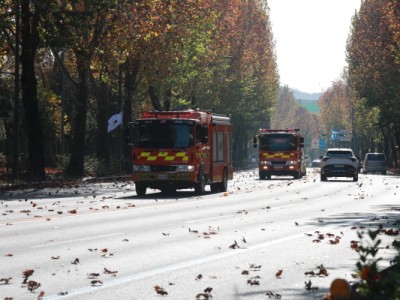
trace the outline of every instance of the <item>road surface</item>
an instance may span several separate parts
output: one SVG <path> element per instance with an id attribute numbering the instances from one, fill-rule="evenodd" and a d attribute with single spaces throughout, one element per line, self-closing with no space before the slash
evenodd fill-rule
<path id="1" fill-rule="evenodd" d="M 9 191 L 1 193 L 0 242 L 0 298 L 31 299 L 212 299 L 262 299 L 319 299 L 327 292 L 333 279 L 341 277 L 353 282 L 359 253 L 351 246 L 353 241 L 360 241 L 357 233 L 381 228 L 394 234 L 380 234 L 382 248 L 378 255 L 384 258 L 380 267 L 387 267 L 396 253 L 392 243 L 399 227 L 399 177 L 387 175 L 360 175 L 358 183 L 343 178 L 320 183 L 318 169 L 310 169 L 307 176 L 299 180 L 275 177 L 271 180 L 259 180 L 257 169 L 235 173 L 235 179 L 229 182 L 228 192 L 197 196 L 189 189 L 167 197 L 156 191 L 149 191 L 145 197 L 137 197 L 133 185 L 129 182 L 67 184 L 61 187 Z M 366 245 L 368 239 L 365 237 L 361 243 Z"/>

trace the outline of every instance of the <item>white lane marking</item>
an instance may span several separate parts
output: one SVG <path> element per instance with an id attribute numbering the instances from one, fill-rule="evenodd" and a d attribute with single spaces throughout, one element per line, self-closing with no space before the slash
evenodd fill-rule
<path id="1" fill-rule="evenodd" d="M 195 266 L 232 256 L 277 244 L 281 243 L 286 242 L 293 239 L 304 236 L 304 233 L 295 235 L 282 238 L 275 240 L 262 243 L 243 249 L 234 250 L 197 259 L 187 261 L 160 268 L 155 269 L 131 275 L 105 282 L 101 286 L 97 286 L 95 290 L 91 287 L 84 287 L 70 290 L 67 295 L 60 296 L 58 295 L 51 295 L 43 299 L 65 299 L 72 298 L 75 296 L 83 295 L 91 292 L 111 288 L 126 283 L 130 283 L 134 281 L 160 274 L 166 273 Z"/>
<path id="2" fill-rule="evenodd" d="M 68 240 L 57 242 L 52 242 L 44 244 L 33 246 L 32 245 L 31 249 L 43 248 L 51 246 L 60 245 L 78 242 L 91 240 L 96 239 L 111 237 L 121 235 L 123 235 L 123 233 L 110 233 L 112 234 L 94 236 L 90 237 L 83 238 L 77 239 Z"/>

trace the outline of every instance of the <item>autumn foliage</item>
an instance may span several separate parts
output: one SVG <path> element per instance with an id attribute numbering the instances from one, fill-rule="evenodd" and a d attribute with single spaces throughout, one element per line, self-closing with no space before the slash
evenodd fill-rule
<path id="1" fill-rule="evenodd" d="M 37 171 L 60 161 L 59 156 L 68 157 L 68 162 L 63 161 L 63 166 L 70 177 L 81 177 L 87 172 L 87 155 L 95 157 L 103 170 L 113 170 L 113 159 L 121 153 L 121 134 L 107 133 L 107 119 L 122 109 L 124 117 L 123 128 L 143 110 L 178 110 L 198 107 L 232 115 L 234 119 L 242 121 L 243 127 L 235 132 L 237 149 L 247 148 L 247 137 L 259 126 L 258 121 L 268 114 L 277 97 L 279 80 L 267 2 L 259 0 L 240 1 L 236 0 L 140 1 L 87 0 L 73 1 L 35 1 L 25 0 L 20 7 L 27 17 L 21 19 L 20 28 L 29 28 L 31 33 L 19 36 L 21 53 L 30 53 L 29 60 L 21 64 L 22 71 L 30 70 L 30 81 L 38 83 L 36 91 L 25 85 L 21 86 L 22 103 L 30 103 L 31 109 L 21 108 L 21 152 L 26 153 L 26 164 L 22 168 L 29 171 L 34 165 Z M 1 74 L 12 74 L 15 61 L 15 16 L 18 11 L 13 1 L 5 0 L 0 3 L 0 34 Z M 0 95 L 10 95 L 1 98 L 2 104 L 0 111 L 6 138 L 0 139 L 9 161 L 11 155 L 12 125 L 12 111 L 13 77 L 1 75 Z M 129 159 L 129 149 L 125 145 L 122 151 L 125 164 Z M 242 153 L 235 150 L 235 161 L 244 160 Z M 41 155 L 45 155 L 45 162 L 31 164 Z M 43 120 L 41 128 L 31 123 L 38 118 Z M 43 144 L 43 151 L 33 143 L 35 139 L 39 146 Z M 39 178 L 45 173 L 35 171 Z M 43 139 L 36 139 L 43 132 Z M 37 103 L 28 100 L 37 98 Z"/>

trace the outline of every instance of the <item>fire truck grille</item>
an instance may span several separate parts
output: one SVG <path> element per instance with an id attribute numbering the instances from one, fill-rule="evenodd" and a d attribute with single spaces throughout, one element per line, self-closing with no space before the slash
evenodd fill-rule
<path id="1" fill-rule="evenodd" d="M 176 166 L 168 166 L 158 165 L 154 165 L 156 166 L 151 166 L 150 168 L 152 172 L 175 172 L 176 168 Z"/>
<path id="2" fill-rule="evenodd" d="M 274 165 L 286 165 L 286 161 L 271 161 L 271 164 Z"/>

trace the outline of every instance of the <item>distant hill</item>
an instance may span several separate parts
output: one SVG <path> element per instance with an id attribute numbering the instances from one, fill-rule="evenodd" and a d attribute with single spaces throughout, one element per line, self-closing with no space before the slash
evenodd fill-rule
<path id="1" fill-rule="evenodd" d="M 319 111 L 318 100 L 322 93 L 311 93 L 313 94 L 303 92 L 298 90 L 293 89 L 291 90 L 292 92 L 294 97 L 300 105 L 307 109 L 309 111 L 313 113 L 318 113 Z"/>
<path id="2" fill-rule="evenodd" d="M 296 100 L 318 100 L 322 93 L 308 93 L 300 91 L 295 89 L 291 89 L 292 93 Z"/>

